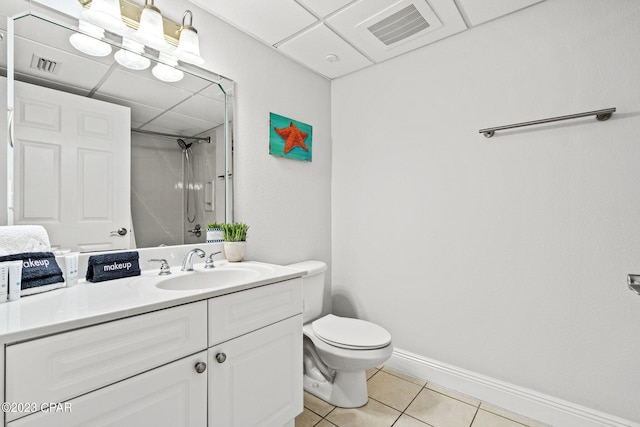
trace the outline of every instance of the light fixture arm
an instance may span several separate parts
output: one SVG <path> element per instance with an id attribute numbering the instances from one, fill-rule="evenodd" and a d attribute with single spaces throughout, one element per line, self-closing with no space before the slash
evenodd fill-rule
<path id="1" fill-rule="evenodd" d="M 194 31 L 197 35 L 197 31 L 194 26 L 193 28 L 192 22 L 193 24 L 193 15 L 191 11 L 190 10 L 186 10 L 183 15 L 182 21 L 182 25 L 181 32 L 184 28 Z M 189 24 L 185 23 L 187 16 L 189 16 Z"/>

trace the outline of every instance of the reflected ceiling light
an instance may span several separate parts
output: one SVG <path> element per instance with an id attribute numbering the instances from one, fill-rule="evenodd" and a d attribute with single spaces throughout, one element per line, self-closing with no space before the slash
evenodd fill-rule
<path id="1" fill-rule="evenodd" d="M 164 38 L 163 19 L 159 9 L 154 4 L 154 0 L 145 0 L 145 4 L 141 13 L 139 25 L 138 29 L 135 33 L 135 38 L 140 42 L 156 50 L 165 50 L 168 46 Z"/>
<path id="2" fill-rule="evenodd" d="M 79 28 L 82 33 L 75 33 L 70 36 L 69 40 L 72 46 L 78 50 L 88 55 L 101 57 L 109 55 L 111 53 L 112 49 L 110 45 L 99 39 L 104 38 L 104 30 L 90 23 L 80 20 L 79 23 Z"/>
<path id="3" fill-rule="evenodd" d="M 117 62 L 121 65 L 129 69 L 136 70 L 144 70 L 150 66 L 150 60 L 140 55 L 140 54 L 144 52 L 144 47 L 142 44 L 127 38 L 123 38 L 123 48 L 116 52 L 114 56 Z"/>
<path id="4" fill-rule="evenodd" d="M 197 31 L 192 25 L 193 16 L 191 11 L 187 10 L 183 15 L 182 26 L 180 32 L 180 36 L 178 45 L 175 54 L 177 58 L 185 62 L 197 65 L 202 65 L 205 61 L 200 55 L 199 38 Z M 190 19 L 188 25 L 185 24 L 185 20 L 188 14 Z"/>
<path id="5" fill-rule="evenodd" d="M 107 30 L 120 33 L 126 29 L 126 26 L 122 19 L 119 0 L 92 0 L 91 4 L 89 9 L 82 12 L 83 17 L 92 23 Z"/>
<path id="6" fill-rule="evenodd" d="M 184 77 L 184 73 L 180 70 L 173 67 L 177 65 L 178 61 L 175 57 L 169 54 L 160 51 L 159 58 L 161 62 L 157 63 L 152 70 L 153 75 L 160 80 L 167 82 L 175 82 L 180 81 Z"/>

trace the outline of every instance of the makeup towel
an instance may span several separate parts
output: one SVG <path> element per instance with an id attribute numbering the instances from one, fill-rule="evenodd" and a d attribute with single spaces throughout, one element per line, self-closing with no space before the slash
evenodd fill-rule
<path id="1" fill-rule="evenodd" d="M 7 261 L 22 261 L 21 296 L 25 296 L 58 288 L 64 287 L 64 280 L 62 272 L 56 261 L 55 256 L 52 252 L 29 252 L 25 253 L 15 254 L 4 256 L 0 256 L 0 262 Z"/>
<path id="2" fill-rule="evenodd" d="M 139 264 L 139 255 L 137 251 L 112 253 L 90 256 L 89 259 L 86 280 L 92 282 L 97 282 L 141 275 Z"/>

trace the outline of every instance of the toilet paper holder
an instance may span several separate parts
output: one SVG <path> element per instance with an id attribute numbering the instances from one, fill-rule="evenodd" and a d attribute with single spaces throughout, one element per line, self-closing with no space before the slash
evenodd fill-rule
<path id="1" fill-rule="evenodd" d="M 633 291 L 639 295 L 640 295 L 640 275 L 636 274 L 628 274 L 627 281 L 629 288 Z"/>

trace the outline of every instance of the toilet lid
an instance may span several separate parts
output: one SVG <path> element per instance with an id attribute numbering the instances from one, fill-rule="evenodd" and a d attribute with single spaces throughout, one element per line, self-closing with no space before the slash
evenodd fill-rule
<path id="1" fill-rule="evenodd" d="M 312 325 L 314 333 L 319 339 L 331 345 L 338 347 L 352 349 L 373 349 L 382 348 L 390 344 L 391 340 L 390 334 L 383 328 L 373 323 L 358 319 L 341 317 L 329 314 L 313 322 Z"/>

